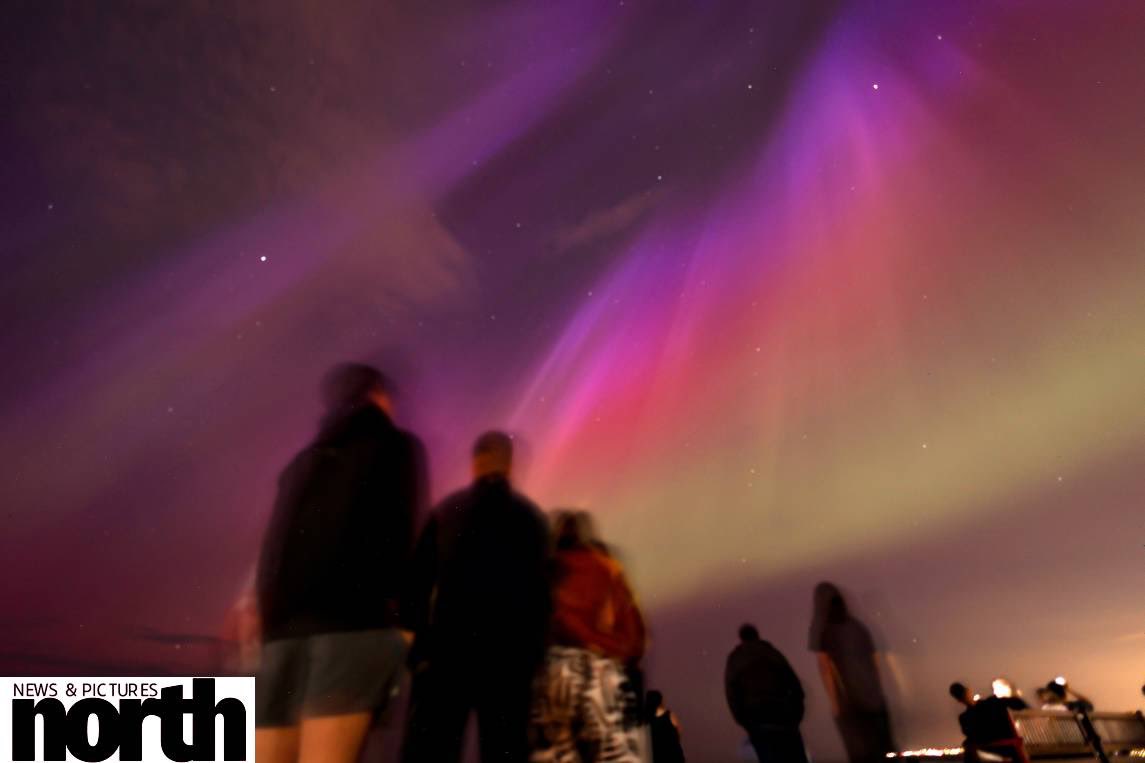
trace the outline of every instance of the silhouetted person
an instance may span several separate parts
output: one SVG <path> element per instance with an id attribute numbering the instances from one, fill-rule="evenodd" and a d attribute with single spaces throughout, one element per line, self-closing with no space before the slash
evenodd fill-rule
<path id="1" fill-rule="evenodd" d="M 1076 713 L 1088 713 L 1093 711 L 1094 706 L 1086 697 L 1073 690 L 1066 682 L 1054 680 L 1049 682 L 1037 692 L 1039 698 L 1042 702 L 1042 710 L 1065 710 Z"/>
<path id="2" fill-rule="evenodd" d="M 665 706 L 662 693 L 657 690 L 651 690 L 646 693 L 645 703 L 646 723 L 648 727 L 652 750 L 652 763 L 686 763 L 681 741 L 678 722 L 674 714 Z"/>
<path id="3" fill-rule="evenodd" d="M 973 695 L 969 688 L 960 682 L 953 682 L 949 688 L 949 695 L 953 698 L 960 704 L 968 708 L 973 706 L 975 702 Z"/>
<path id="4" fill-rule="evenodd" d="M 814 612 L 809 638 L 809 648 L 817 654 L 822 679 L 830 701 L 831 709 L 851 763 L 885 760 L 885 753 L 895 751 L 887 704 L 881 684 L 876 658 L 876 648 L 868 629 L 850 614 L 841 592 L 834 584 L 823 582 L 816 587 L 814 595 Z"/>
<path id="5" fill-rule="evenodd" d="M 395 690 L 406 653 L 406 639 L 399 630 L 399 597 L 407 582 L 415 515 L 426 496 L 425 461 L 421 444 L 414 436 L 397 428 L 391 418 L 393 406 L 390 384 L 375 368 L 347 363 L 330 370 L 321 386 L 327 410 L 316 439 L 293 458 L 280 476 L 277 497 L 260 558 L 256 587 L 262 639 L 262 664 L 257 678 L 256 745 L 259 763 L 286 763 L 299 759 L 350 763 L 355 760 L 374 713 L 384 707 Z"/>
<path id="6" fill-rule="evenodd" d="M 1028 709 L 1029 706 L 1009 679 L 1004 677 L 996 677 L 992 682 L 993 696 L 1001 700 L 1003 705 L 1010 709 L 1017 710 L 1021 710 Z"/>
<path id="7" fill-rule="evenodd" d="M 740 642 L 728 656 L 725 671 L 725 689 L 728 705 L 734 719 L 747 733 L 760 763 L 806 763 L 806 755 L 799 727 L 804 715 L 804 692 L 800 681 L 787 660 L 772 644 L 761 639 L 755 625 L 745 624 L 739 628 Z"/>
<path id="8" fill-rule="evenodd" d="M 971 691 L 963 684 L 957 682 L 950 685 L 949 691 L 951 696 L 966 708 L 959 716 L 959 725 L 965 737 L 963 744 L 966 760 L 972 763 L 982 760 L 981 751 L 1010 760 L 1021 759 L 1021 744 L 1007 710 L 1018 708 L 1011 697 L 990 696 L 983 699 L 975 699 Z"/>
<path id="9" fill-rule="evenodd" d="M 531 760 L 535 763 L 579 762 L 638 763 L 643 760 L 640 701 L 632 676 L 645 649 L 645 624 L 620 564 L 596 538 L 590 516 L 585 512 L 560 512 L 554 523 L 555 546 L 551 635 L 543 669 L 538 679 L 533 711 Z"/>
<path id="10" fill-rule="evenodd" d="M 511 488 L 512 440 L 500 431 L 480 436 L 473 447 L 473 484 L 445 499 L 433 510 L 415 551 L 414 580 L 406 604 L 417 632 L 410 660 L 413 674 L 410 709 L 401 758 L 408 763 L 452 763 L 460 759 L 467 718 L 476 712 L 481 761 L 525 761 L 528 757 L 528 728 L 532 679 L 543 657 L 550 610 L 548 569 L 550 542 L 546 520 L 534 504 Z"/>
<path id="11" fill-rule="evenodd" d="M 1089 715 L 1094 709 L 1093 703 L 1066 683 L 1065 679 L 1060 677 L 1048 682 L 1045 686 L 1038 689 L 1037 694 L 1042 703 L 1042 710 L 1053 710 L 1070 712 L 1077 716 L 1087 740 L 1098 754 L 1099 760 L 1107 760 L 1101 745 L 1101 738 Z"/>

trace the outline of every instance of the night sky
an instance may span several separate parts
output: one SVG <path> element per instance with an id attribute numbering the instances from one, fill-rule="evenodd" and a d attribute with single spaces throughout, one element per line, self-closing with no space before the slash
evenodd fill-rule
<path id="1" fill-rule="evenodd" d="M 1106 710 L 1136 708 L 1145 676 L 1145 625 L 1140 596 L 1145 539 L 1145 5 L 1127 0 L 966 2 L 396 2 L 278 0 L 84 3 L 37 0 L 10 4 L 0 32 L 0 463 L 0 672 L 33 674 L 195 671 L 252 569 L 279 470 L 315 430 L 320 373 L 338 359 L 374 361 L 401 383 L 400 421 L 427 441 L 436 496 L 464 481 L 467 445 L 484 427 L 509 427 L 524 453 L 519 485 L 546 507 L 589 507 L 622 553 L 653 628 L 648 671 L 680 718 L 691 760 L 733 760 L 740 737 L 723 704 L 722 669 L 740 621 L 751 620 L 790 657 L 809 694 L 808 745 L 821 758 L 840 750 L 806 640 L 814 583 L 836 580 L 900 667 L 888 689 L 902 745 L 959 741 L 946 684 L 959 679 L 982 691 L 1002 673 L 1028 690 L 1061 672 Z"/>

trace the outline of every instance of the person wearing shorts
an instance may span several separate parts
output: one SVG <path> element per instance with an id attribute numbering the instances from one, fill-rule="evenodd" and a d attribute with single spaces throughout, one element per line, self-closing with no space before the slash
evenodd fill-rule
<path id="1" fill-rule="evenodd" d="M 261 663 L 256 679 L 256 755 L 259 763 L 354 763 L 373 719 L 391 703 L 407 653 L 408 632 L 402 629 L 399 607 L 412 551 L 414 518 L 426 495 L 425 459 L 420 441 L 392 424 L 392 388 L 378 370 L 355 363 L 336 366 L 322 383 L 327 412 L 316 438 L 291 461 L 280 478 L 277 498 L 258 566 L 257 597 L 261 629 Z"/>

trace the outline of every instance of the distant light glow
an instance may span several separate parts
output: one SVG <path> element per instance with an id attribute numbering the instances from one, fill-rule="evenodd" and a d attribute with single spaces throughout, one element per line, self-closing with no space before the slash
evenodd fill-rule
<path id="1" fill-rule="evenodd" d="M 926 757 L 929 758 L 960 757 L 964 754 L 964 749 L 960 747 L 954 747 L 952 748 L 923 748 L 915 750 L 909 750 L 897 753 L 892 752 L 886 754 L 887 759 L 902 758 Z"/>
<path id="2" fill-rule="evenodd" d="M 1014 690 L 1012 685 L 1006 678 L 995 678 L 992 683 L 992 687 L 994 695 L 1001 698 L 1008 698 L 1014 696 Z"/>

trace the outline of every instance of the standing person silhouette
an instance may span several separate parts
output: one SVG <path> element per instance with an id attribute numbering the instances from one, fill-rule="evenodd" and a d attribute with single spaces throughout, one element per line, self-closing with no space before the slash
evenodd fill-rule
<path id="1" fill-rule="evenodd" d="M 809 648 L 817 654 L 821 674 L 835 720 L 851 763 L 867 763 L 884 760 L 887 753 L 895 750 L 888 709 L 880 678 L 876 657 L 876 647 L 868 629 L 851 615 L 841 592 L 833 583 L 823 582 L 816 587 L 814 594 L 814 612 L 809 635 Z"/>
<path id="2" fill-rule="evenodd" d="M 663 693 L 658 690 L 649 690 L 645 696 L 645 721 L 649 729 L 653 763 L 686 763 L 678 721 L 675 715 L 664 703 Z"/>
<path id="3" fill-rule="evenodd" d="M 258 624 L 248 624 L 248 631 L 261 627 L 261 664 L 256 681 L 256 754 L 260 763 L 349 763 L 356 760 L 374 714 L 384 708 L 394 694 L 405 658 L 408 635 L 400 631 L 399 597 L 405 587 L 413 539 L 413 519 L 426 497 L 426 469 L 422 445 L 414 436 L 397 428 L 391 418 L 394 407 L 391 385 L 379 371 L 366 365 L 345 364 L 334 367 L 323 380 L 322 391 L 327 410 L 316 439 L 293 458 L 280 477 L 275 506 L 263 545 L 257 573 Z"/>
<path id="4" fill-rule="evenodd" d="M 523 763 L 529 758 L 528 729 L 532 679 L 543 658 L 550 611 L 548 525 L 538 507 L 511 487 L 513 445 L 510 436 L 500 432 L 487 432 L 478 438 L 472 450 L 473 484 L 443 500 L 433 511 L 415 550 L 413 581 L 404 611 L 410 613 L 416 634 L 410 661 L 413 677 L 402 760 L 408 763 L 456 763 L 461 757 L 465 727 L 471 713 L 476 713 L 481 762 Z"/>
<path id="5" fill-rule="evenodd" d="M 728 656 L 725 671 L 725 692 L 730 711 L 738 724 L 747 732 L 760 763 L 806 763 L 807 759 L 800 727 L 804 714 L 804 694 L 801 682 L 784 656 L 770 642 L 762 640 L 755 626 L 746 622 L 739 629 L 740 642 Z"/>
<path id="6" fill-rule="evenodd" d="M 639 710 L 642 699 L 632 681 L 632 671 L 637 667 L 647 645 L 644 619 L 619 561 L 598 541 L 590 516 L 584 511 L 560 512 L 554 522 L 555 551 L 553 593 L 553 614 L 549 648 L 538 680 L 532 719 L 532 763 L 641 763 L 646 757 L 644 733 Z"/>

